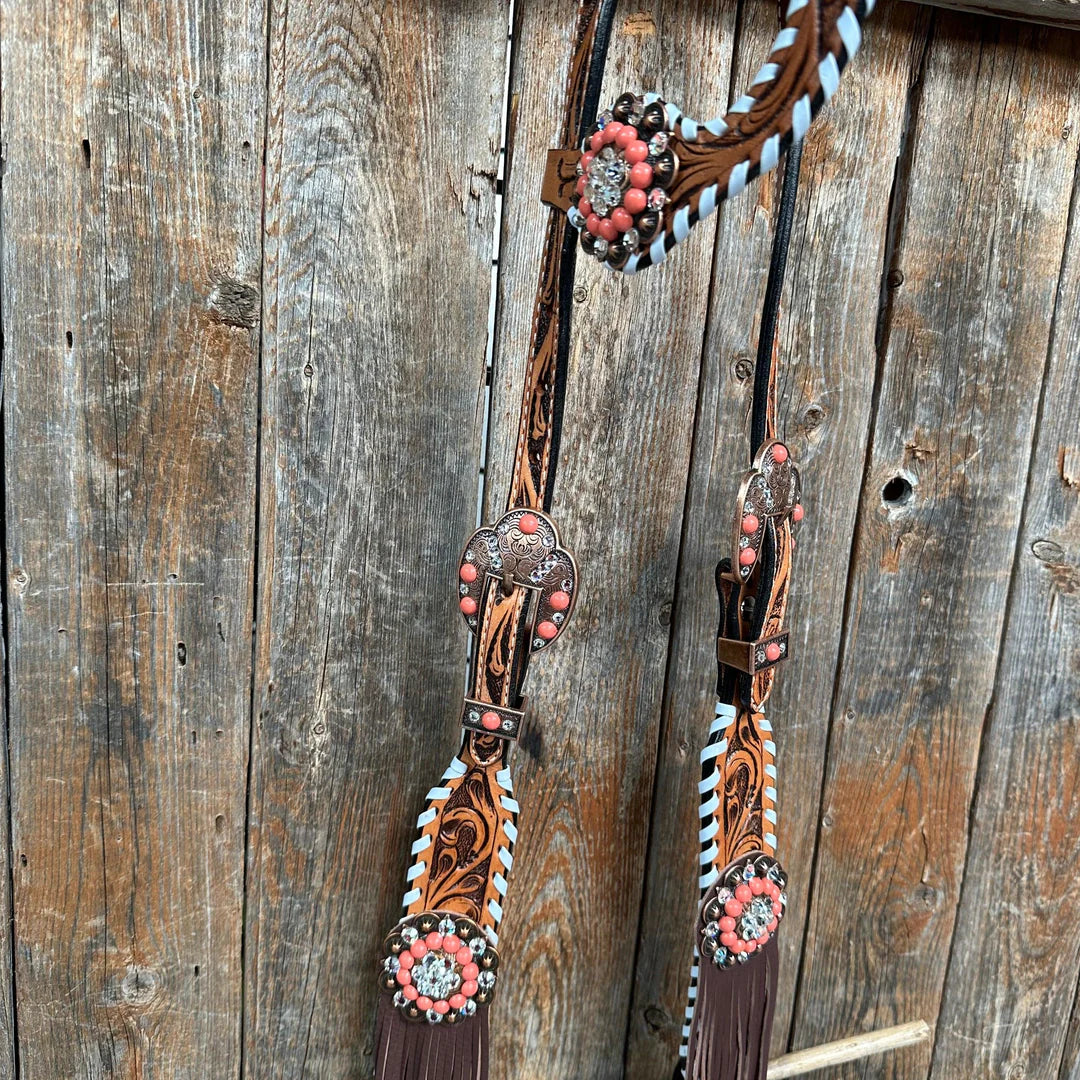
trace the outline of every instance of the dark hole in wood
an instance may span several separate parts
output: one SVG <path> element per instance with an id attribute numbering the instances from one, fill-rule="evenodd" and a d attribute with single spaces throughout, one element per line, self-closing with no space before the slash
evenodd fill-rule
<path id="1" fill-rule="evenodd" d="M 187 654 L 186 649 L 186 643 L 182 641 L 177 643 L 177 657 L 178 663 L 182 666 L 186 665 Z"/>
<path id="2" fill-rule="evenodd" d="M 200 965 L 194 965 L 194 976 L 197 978 L 200 974 Z"/>
<path id="3" fill-rule="evenodd" d="M 191 735 L 191 740 L 193 745 L 196 745 L 198 740 L 197 730 L 192 730 Z"/>
<path id="4" fill-rule="evenodd" d="M 885 504 L 893 506 L 903 505 L 909 502 L 913 494 L 912 484 L 905 478 L 901 476 L 896 476 L 886 482 L 882 490 L 882 499 Z"/>
<path id="5" fill-rule="evenodd" d="M 225 820 L 223 815 L 216 815 L 214 824 L 216 832 L 220 833 L 224 830 Z"/>
<path id="6" fill-rule="evenodd" d="M 90 169 L 92 158 L 92 151 L 89 139 L 83 139 L 81 144 L 85 167 Z"/>
<path id="7" fill-rule="evenodd" d="M 28 859 L 25 853 L 21 853 L 19 857 L 21 865 L 25 867 L 28 863 Z"/>
<path id="8" fill-rule="evenodd" d="M 73 347 L 73 334 L 71 330 L 67 331 L 65 336 L 68 349 Z"/>

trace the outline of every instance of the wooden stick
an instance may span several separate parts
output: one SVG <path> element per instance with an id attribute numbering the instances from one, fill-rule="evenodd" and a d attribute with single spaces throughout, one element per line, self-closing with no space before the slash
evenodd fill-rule
<path id="1" fill-rule="evenodd" d="M 780 1080 L 801 1075 L 833 1065 L 851 1061 L 916 1044 L 930 1039 L 931 1027 L 923 1019 L 913 1022 L 843 1039 L 784 1055 L 770 1062 L 767 1075 L 769 1080 Z"/>

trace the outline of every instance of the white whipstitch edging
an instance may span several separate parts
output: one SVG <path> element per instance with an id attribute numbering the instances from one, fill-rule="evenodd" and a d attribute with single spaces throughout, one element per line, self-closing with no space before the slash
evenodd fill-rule
<path id="1" fill-rule="evenodd" d="M 492 879 L 495 888 L 501 898 L 505 898 L 508 886 L 508 877 L 513 864 L 513 848 L 517 838 L 516 818 L 520 811 L 519 805 L 512 795 L 512 778 L 509 768 L 496 771 L 495 782 L 499 790 L 495 793 L 503 809 L 512 816 L 502 822 L 505 841 L 495 852 L 504 872 L 496 871 Z M 444 784 L 431 789 L 427 795 L 428 805 L 417 819 L 417 828 L 423 831 L 438 817 L 443 805 L 454 789 Z M 412 844 L 411 853 L 415 858 L 406 875 L 406 882 L 410 885 L 426 871 L 428 865 L 424 856 L 432 844 L 431 835 L 424 833 Z M 503 916 L 503 907 L 492 898 L 488 903 L 487 912 L 494 924 L 484 928 L 485 934 L 493 946 L 498 944 L 498 928 Z M 456 754 L 441 778 L 443 782 L 460 779 L 469 770 Z M 402 904 L 406 910 L 421 897 L 423 891 L 415 886 L 404 894 Z"/>
<path id="2" fill-rule="evenodd" d="M 721 136 L 731 128 L 726 119 L 747 114 L 783 73 L 783 62 L 774 58 L 795 45 L 807 21 L 801 17 L 797 26 L 785 25 L 774 40 L 768 60 L 757 73 L 750 88 L 731 105 L 725 114 L 700 123 L 682 114 L 679 107 L 669 102 L 665 103 L 669 126 L 690 142 L 696 141 L 702 129 L 713 136 Z M 842 42 L 842 54 L 829 53 L 817 64 L 821 90 L 818 102 L 804 95 L 796 101 L 792 111 L 790 138 L 797 143 L 804 138 L 815 113 L 815 105 L 826 104 L 835 93 L 843 69 L 860 47 L 862 36 L 860 20 L 873 10 L 874 0 L 860 0 L 856 8 L 847 5 L 838 17 L 836 27 Z M 631 256 L 620 270 L 629 275 L 663 261 L 671 250 L 687 236 L 695 224 L 713 212 L 720 195 L 715 185 L 700 195 L 697 209 L 681 219 L 677 213 L 671 225 L 643 251 Z M 744 190 L 751 180 L 776 168 L 780 158 L 781 138 L 778 133 L 766 141 L 756 168 L 749 157 L 735 166 L 730 174 L 723 198 L 734 198 Z M 785 18 L 788 23 L 805 9 L 811 0 L 790 0 Z M 647 94 L 644 98 L 647 104 L 658 99 L 657 94 Z"/>
<path id="3" fill-rule="evenodd" d="M 699 756 L 703 774 L 711 764 L 711 771 L 698 783 L 700 828 L 699 839 L 701 846 L 699 861 L 704 872 L 699 877 L 700 896 L 703 897 L 719 877 L 719 870 L 714 863 L 720 853 L 715 839 L 721 828 L 715 814 L 720 805 L 719 789 L 721 780 L 719 763 L 728 746 L 730 729 L 737 716 L 737 710 L 731 705 L 717 702 L 714 718 L 710 726 L 707 741 Z M 688 1054 L 689 1039 L 697 996 L 700 956 L 695 944 L 694 958 L 687 995 L 687 1004 L 679 1054 L 684 1070 Z"/>

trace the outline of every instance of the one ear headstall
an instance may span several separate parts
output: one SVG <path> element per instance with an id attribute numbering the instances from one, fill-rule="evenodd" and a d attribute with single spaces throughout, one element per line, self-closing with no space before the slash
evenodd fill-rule
<path id="1" fill-rule="evenodd" d="M 579 148 L 550 151 L 542 188 L 542 201 L 567 213 L 571 225 L 581 232 L 581 248 L 611 268 L 629 275 L 661 262 L 699 221 L 709 216 L 721 201 L 739 194 L 754 178 L 776 167 L 784 149 L 803 138 L 818 110 L 835 94 L 842 71 L 861 43 L 861 22 L 872 11 L 875 0 L 790 0 L 785 23 L 748 91 L 731 106 L 726 115 L 699 124 L 657 95 L 624 93 L 599 117 Z"/>

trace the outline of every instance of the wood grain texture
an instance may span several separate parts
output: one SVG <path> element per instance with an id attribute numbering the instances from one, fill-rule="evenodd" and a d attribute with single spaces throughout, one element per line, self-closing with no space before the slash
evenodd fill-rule
<path id="1" fill-rule="evenodd" d="M 976 16 L 992 15 L 1005 18 L 1025 20 L 1070 29 L 1080 26 L 1080 0 L 919 0 L 924 2 Z"/>
<path id="2" fill-rule="evenodd" d="M 781 932 L 781 990 L 774 1031 L 774 1054 L 784 1051 L 805 925 L 828 712 L 839 645 L 848 551 L 856 512 L 874 381 L 876 313 L 892 179 L 905 118 L 902 107 L 926 21 L 911 6 L 895 5 L 878 13 L 838 95 L 821 116 L 805 147 L 778 355 L 779 428 L 802 472 L 808 519 L 799 527 L 790 618 L 794 659 L 780 668 L 769 709 L 779 753 L 779 857 L 789 872 L 789 916 Z M 648 1080 L 673 1062 L 680 1041 L 691 947 L 690 933 L 697 902 L 698 757 L 714 700 L 717 600 L 712 581 L 716 560 L 725 554 L 739 479 L 748 462 L 749 359 L 754 351 L 771 245 L 774 184 L 766 184 L 722 210 L 691 475 L 691 490 L 681 559 L 671 660 L 653 812 L 652 840 L 636 987 L 629 1029 L 627 1077 Z M 775 12 L 765 4 L 748 6 L 737 48 L 739 79 L 744 82 L 775 33 Z"/>
<path id="3" fill-rule="evenodd" d="M 500 3 L 382 4 L 296 1 L 276 7 L 270 31 L 264 326 L 261 534 L 252 775 L 245 1026 L 246 1076 L 285 1079 L 370 1076 L 375 997 L 374 967 L 381 938 L 398 918 L 416 815 L 457 746 L 466 642 L 456 602 L 455 562 L 475 522 L 497 165 L 505 68 L 507 11 Z"/>
<path id="4" fill-rule="evenodd" d="M 1076 154 L 1074 139 L 1077 87 L 1050 33 L 950 16 L 937 20 L 912 133 L 914 151 L 893 262 L 895 288 L 886 327 L 886 353 L 856 535 L 842 662 L 833 710 L 817 865 L 794 1033 L 798 1046 L 937 1013 L 966 854 L 968 815 L 984 718 L 990 705 L 1068 216 Z M 837 1076 L 909 1077 L 926 1071 L 930 1051 L 922 1048 L 836 1071 Z M 967 1019 L 978 1024 L 980 1009 L 968 999 Z"/>
<path id="5" fill-rule="evenodd" d="M 3 216 L 4 426 L 12 838 L 19 1059 L 21 1079 L 235 1077 L 239 1075 L 245 771 L 248 735 L 254 521 L 261 128 L 265 78 L 261 5 L 248 3 L 3 4 Z"/>
<path id="6" fill-rule="evenodd" d="M 568 1077 L 584 1080 L 621 1077 L 625 1025 L 647 841 L 648 814 L 673 593 L 710 267 L 712 221 L 667 264 L 629 283 L 589 260 L 580 259 L 564 431 L 552 515 L 581 569 L 582 587 L 573 623 L 553 650 L 536 660 L 527 686 L 531 719 L 515 764 L 520 836 L 503 927 L 503 981 L 492 1017 L 493 1080 Z M 513 128 L 504 243 L 488 494 L 491 513 L 498 512 L 508 484 L 543 222 L 538 197 L 544 155 L 556 133 L 574 4 L 522 5 L 513 87 L 519 124 Z M 648 3 L 618 16 L 604 90 L 606 104 L 628 88 L 652 89 L 698 113 L 708 114 L 726 94 L 735 5 Z"/>
<path id="7" fill-rule="evenodd" d="M 1080 393 L 1076 365 L 1080 335 L 1080 226 L 1074 215 L 1056 305 L 1048 369 L 1008 605 L 1007 626 L 997 672 L 996 687 L 986 725 L 964 880 L 930 1077 L 997 1076 L 1056 1077 L 1080 972 L 1080 947 L 1072 929 L 1080 925 L 1080 890 L 1076 870 L 1080 856 L 1080 797 L 1074 765 L 1080 758 L 1080 425 Z M 1075 71 L 1080 65 L 1080 35 L 1070 35 L 1059 45 L 1056 62 Z M 1059 119 L 1073 120 L 1076 98 L 1059 102 Z M 977 1023 L 973 1023 L 973 995 L 978 995 Z"/>

